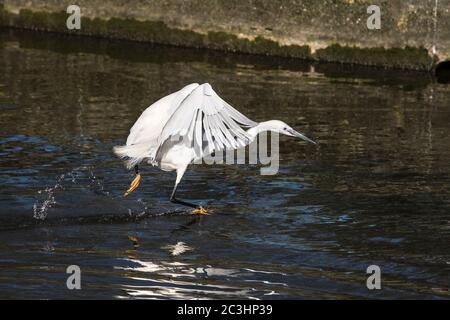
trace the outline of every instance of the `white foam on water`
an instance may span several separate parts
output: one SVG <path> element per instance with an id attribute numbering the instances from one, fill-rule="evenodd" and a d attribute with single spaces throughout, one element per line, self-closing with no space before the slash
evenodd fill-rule
<path id="1" fill-rule="evenodd" d="M 174 245 L 169 245 L 162 247 L 162 249 L 166 249 L 169 250 L 169 251 L 172 256 L 176 256 L 181 254 L 187 251 L 193 250 L 193 248 L 187 245 L 183 242 L 178 242 Z"/>

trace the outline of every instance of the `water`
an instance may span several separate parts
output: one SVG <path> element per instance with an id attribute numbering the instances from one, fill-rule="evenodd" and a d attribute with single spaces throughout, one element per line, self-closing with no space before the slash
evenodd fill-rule
<path id="1" fill-rule="evenodd" d="M 450 87 L 437 84 L 428 74 L 309 63 L 195 50 L 22 32 L 2 31 L 0 39 L 0 164 L 0 298 L 247 298 L 251 299 L 312 298 L 449 298 L 450 252 Z M 281 119 L 315 139 L 318 147 L 282 136 L 280 170 L 276 176 L 260 176 L 259 166 L 193 166 L 186 174 L 179 188 L 179 196 L 212 207 L 215 211 L 207 216 L 196 217 L 168 201 L 176 175 L 144 166 L 141 186 L 126 199 L 121 196 L 133 177 L 111 153 L 112 147 L 125 141 L 129 129 L 142 111 L 155 100 L 192 82 L 210 82 L 223 98 L 254 120 Z M 383 290 L 369 291 L 366 287 L 366 268 L 373 263 L 381 267 Z M 70 265 L 79 265 L 82 271 L 82 290 L 67 290 L 65 269 Z M 134 246 L 128 236 L 137 237 L 138 245 Z"/>

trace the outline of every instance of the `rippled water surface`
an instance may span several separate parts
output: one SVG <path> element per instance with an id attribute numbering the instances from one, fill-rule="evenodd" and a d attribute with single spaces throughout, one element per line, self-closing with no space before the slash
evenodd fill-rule
<path id="1" fill-rule="evenodd" d="M 449 298 L 450 248 L 450 87 L 436 84 L 427 73 L 397 72 L 284 60 L 119 42 L 6 31 L 0 35 L 0 298 L 239 298 L 262 299 L 299 298 Z M 111 152 L 112 146 L 124 143 L 129 129 L 140 114 L 150 103 L 192 82 L 209 82 L 223 98 L 255 121 L 280 119 L 315 139 L 319 145 L 313 146 L 284 136 L 280 140 L 280 172 L 274 176 L 262 176 L 258 165 L 193 165 L 179 187 L 179 196 L 209 206 L 214 210 L 210 215 L 197 217 L 168 201 L 176 175 L 144 166 L 141 186 L 127 198 L 121 197 L 133 176 Z M 381 267 L 383 289 L 370 292 L 366 287 L 366 268 L 373 263 Z M 79 265 L 82 271 L 82 290 L 67 290 L 65 269 L 70 265 Z M 134 246 L 127 236 L 138 238 L 138 246 Z"/>

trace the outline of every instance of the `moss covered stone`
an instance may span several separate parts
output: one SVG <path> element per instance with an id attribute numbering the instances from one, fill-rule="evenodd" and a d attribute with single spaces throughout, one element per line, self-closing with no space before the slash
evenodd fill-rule
<path id="1" fill-rule="evenodd" d="M 302 46 L 294 45 L 284 46 L 275 41 L 261 37 L 256 37 L 253 41 L 245 38 L 240 38 L 235 35 L 222 32 L 208 32 L 207 37 L 207 47 L 218 49 L 230 50 L 235 52 L 239 52 L 280 56 L 300 58 L 305 59 L 312 59 L 310 48 L 306 45 Z"/>
<path id="2" fill-rule="evenodd" d="M 337 44 L 333 44 L 326 48 L 317 50 L 315 55 L 317 59 L 325 61 L 336 61 L 344 63 L 349 63 L 373 66 L 388 66 L 396 68 L 408 69 L 427 70 L 431 69 L 434 63 L 434 59 L 429 54 L 427 49 L 423 48 L 415 48 L 411 47 L 399 48 L 363 48 L 344 46 Z"/>
<path id="3" fill-rule="evenodd" d="M 400 48 L 367 48 L 344 46 L 333 44 L 325 48 L 319 49 L 312 55 L 309 45 L 283 45 L 276 41 L 260 36 L 252 38 L 239 37 L 235 34 L 219 31 L 207 31 L 202 33 L 196 31 L 170 27 L 162 21 L 142 21 L 134 19 L 113 17 L 108 20 L 97 18 L 82 17 L 81 30 L 68 30 L 66 26 L 67 12 L 55 12 L 33 11 L 21 8 L 18 15 L 7 11 L 0 5 L 0 21 L 1 25 L 38 30 L 97 36 L 108 38 L 122 39 L 182 46 L 197 47 L 236 52 L 277 56 L 366 65 L 422 70 L 428 70 L 432 68 L 435 61 L 424 47 L 414 48 L 410 47 Z"/>
<path id="4" fill-rule="evenodd" d="M 39 12 L 23 9 L 16 15 L 2 10 L 3 24 L 16 27 L 38 30 L 98 36 L 113 38 L 183 46 L 202 47 L 228 51 L 302 58 L 311 58 L 309 46 L 281 45 L 277 42 L 263 37 L 257 37 L 253 40 L 237 37 L 236 35 L 223 32 L 209 32 L 205 34 L 193 31 L 168 27 L 163 21 L 140 21 L 133 19 L 111 18 L 107 20 L 83 17 L 81 21 L 82 30 L 67 30 L 66 25 L 67 14 L 63 12 Z"/>

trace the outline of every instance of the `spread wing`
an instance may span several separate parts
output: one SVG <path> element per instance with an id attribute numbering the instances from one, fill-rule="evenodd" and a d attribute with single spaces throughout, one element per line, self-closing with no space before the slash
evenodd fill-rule
<path id="1" fill-rule="evenodd" d="M 209 84 L 205 84 L 196 86 L 190 85 L 190 93 L 186 93 L 186 90 L 180 90 L 181 94 L 173 99 L 170 107 L 171 113 L 160 134 L 154 147 L 150 152 L 150 161 L 156 159 L 158 152 L 166 141 L 177 140 L 181 140 L 194 150 L 196 157 L 200 158 L 213 152 L 226 149 L 235 149 L 246 146 L 250 141 L 250 137 L 242 127 L 249 127 L 257 125 L 254 121 L 250 120 L 227 103 L 216 94 Z"/>
<path id="2" fill-rule="evenodd" d="M 155 102 L 142 113 L 130 130 L 130 133 L 127 139 L 126 145 L 128 146 L 140 144 L 144 144 L 149 148 L 155 148 L 158 138 L 167 122 L 179 106 L 182 100 L 188 96 L 193 90 L 199 86 L 198 84 L 194 83 L 184 87 L 180 90 L 162 98 Z"/>

